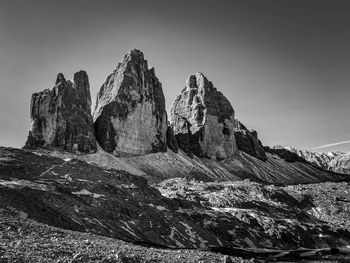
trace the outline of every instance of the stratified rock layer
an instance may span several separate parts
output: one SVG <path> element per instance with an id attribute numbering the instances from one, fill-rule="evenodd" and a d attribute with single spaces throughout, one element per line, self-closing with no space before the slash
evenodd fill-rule
<path id="1" fill-rule="evenodd" d="M 197 73 L 189 76 L 186 82 L 186 86 L 176 98 L 171 110 L 171 120 L 176 138 L 178 142 L 179 148 L 189 154 L 193 154 L 200 157 L 205 157 L 217 159 L 223 159 L 231 157 L 237 152 L 234 130 L 234 111 L 230 103 L 222 93 L 218 91 L 208 79 L 201 73 Z"/>
<path id="2" fill-rule="evenodd" d="M 108 152 L 112 153 L 116 156 L 135 155 L 140 155 L 162 151 L 166 151 L 167 116 L 165 106 L 165 100 L 161 84 L 155 74 L 154 68 L 148 69 L 148 65 L 141 51 L 134 49 L 126 54 L 122 62 L 118 64 L 116 68 L 108 77 L 98 93 L 94 113 L 94 124 L 97 140 L 103 149 Z"/>
<path id="3" fill-rule="evenodd" d="M 74 84 L 70 81 L 66 81 L 62 73 L 58 74 L 54 88 L 50 90 L 48 89 L 38 93 L 33 94 L 31 100 L 30 112 L 32 123 L 32 127 L 25 145 L 26 148 L 36 148 L 40 147 L 47 148 L 55 147 L 63 149 L 67 151 L 88 153 L 96 151 L 96 141 L 94 136 L 93 123 L 91 113 L 91 99 L 89 82 L 88 77 L 85 71 L 80 71 L 74 74 Z"/>
<path id="4" fill-rule="evenodd" d="M 259 159 L 266 162 L 267 158 L 264 149 L 259 139 L 258 140 L 258 135 L 256 131 L 254 130 L 248 130 L 239 120 L 235 120 L 235 135 L 238 149 L 245 152 L 250 155 Z"/>

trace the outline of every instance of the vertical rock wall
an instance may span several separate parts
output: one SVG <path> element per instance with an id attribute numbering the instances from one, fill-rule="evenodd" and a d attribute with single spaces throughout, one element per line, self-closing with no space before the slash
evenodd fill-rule
<path id="1" fill-rule="evenodd" d="M 234 131 L 234 111 L 230 103 L 222 93 L 218 91 L 208 79 L 201 73 L 197 73 L 189 76 L 186 82 L 186 86 L 176 98 L 171 110 L 171 121 L 178 144 L 180 148 L 189 154 L 193 154 L 200 157 L 206 157 L 216 159 L 223 159 L 231 157 L 237 152 L 237 148 Z"/>
<path id="2" fill-rule="evenodd" d="M 165 106 L 165 100 L 161 84 L 155 74 L 154 68 L 148 69 L 148 64 L 141 51 L 134 49 L 126 54 L 122 62 L 118 64 L 116 68 L 108 77 L 98 93 L 94 113 L 94 124 L 97 140 L 103 149 L 108 152 L 112 153 L 116 156 L 135 155 L 140 155 L 157 152 L 166 151 L 167 116 Z"/>
<path id="3" fill-rule="evenodd" d="M 30 109 L 30 114 L 32 123 L 32 127 L 25 145 L 26 148 L 36 148 L 40 147 L 49 148 L 54 147 L 73 152 L 80 152 L 87 153 L 96 151 L 96 141 L 94 135 L 93 125 L 91 113 L 91 99 L 89 82 L 88 77 L 85 71 L 81 71 L 74 74 L 74 83 L 67 81 L 61 73 L 57 76 L 55 85 L 51 90 L 47 89 L 41 92 L 32 94 Z"/>

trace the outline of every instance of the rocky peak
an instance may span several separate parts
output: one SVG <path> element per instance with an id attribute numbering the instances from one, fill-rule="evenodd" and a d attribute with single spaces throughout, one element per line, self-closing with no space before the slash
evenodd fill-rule
<path id="1" fill-rule="evenodd" d="M 66 80 L 63 74 L 62 73 L 58 73 L 56 80 L 55 85 L 60 85 L 60 83 L 66 83 Z"/>
<path id="2" fill-rule="evenodd" d="M 205 87 L 210 88 L 208 87 L 213 87 L 211 82 L 200 72 L 196 72 L 195 74 L 189 76 L 186 81 L 186 86 L 187 90 L 194 89 L 202 88 Z"/>
<path id="3" fill-rule="evenodd" d="M 74 74 L 74 85 L 71 81 L 67 81 L 62 73 L 58 73 L 54 87 L 32 95 L 30 108 L 32 124 L 32 127 L 25 145 L 26 148 L 36 148 L 40 147 L 49 148 L 53 147 L 75 152 L 82 152 L 87 153 L 96 151 L 96 143 L 94 135 L 93 125 L 91 113 L 91 98 L 88 77 L 85 71 L 81 71 Z"/>
<path id="4" fill-rule="evenodd" d="M 134 49 L 125 55 L 122 61 L 107 78 L 97 95 L 94 113 L 94 123 L 97 140 L 101 146 L 105 151 L 110 152 L 117 156 L 126 155 L 140 155 L 155 152 L 166 151 L 167 117 L 165 106 L 165 100 L 161 84 L 156 76 L 153 68 L 149 69 L 147 61 L 141 51 Z"/>
<path id="5" fill-rule="evenodd" d="M 171 110 L 171 120 L 175 135 L 180 148 L 189 154 L 194 154 L 200 157 L 204 157 L 222 159 L 233 156 L 237 150 L 234 132 L 234 111 L 230 103 L 224 95 L 216 89 L 210 81 L 201 73 L 197 72 L 186 79 L 186 86 L 176 98 Z"/>
<path id="6" fill-rule="evenodd" d="M 91 97 L 89 81 L 87 73 L 85 71 L 81 70 L 81 71 L 75 73 L 73 78 L 74 84 L 73 88 L 74 87 L 76 91 L 77 95 L 77 97 L 83 100 L 80 104 L 83 107 L 87 110 L 91 111 Z"/>

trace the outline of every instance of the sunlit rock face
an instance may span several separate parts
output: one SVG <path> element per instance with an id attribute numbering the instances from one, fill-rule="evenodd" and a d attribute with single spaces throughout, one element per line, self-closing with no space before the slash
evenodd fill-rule
<path id="1" fill-rule="evenodd" d="M 206 157 L 216 159 L 223 159 L 231 157 L 237 152 L 237 148 L 234 131 L 234 110 L 225 96 L 214 87 L 212 83 L 201 73 L 197 73 L 189 76 L 186 82 L 186 86 L 176 98 L 171 110 L 171 121 L 179 147 L 188 154 L 193 154 L 200 157 Z"/>
<path id="2" fill-rule="evenodd" d="M 112 153 L 116 156 L 137 155 L 166 151 L 167 116 L 165 108 L 165 100 L 161 84 L 155 74 L 154 68 L 148 69 L 148 64 L 141 51 L 134 49 L 126 54 L 123 60 L 108 77 L 98 93 L 93 117 L 97 141 L 105 151 Z"/>
<path id="3" fill-rule="evenodd" d="M 91 113 L 91 99 L 89 82 L 88 77 L 85 71 L 80 71 L 74 74 L 74 83 L 65 79 L 62 73 L 58 74 L 54 87 L 32 95 L 30 109 L 30 114 L 32 123 L 32 127 L 25 145 L 26 148 L 36 148 L 40 147 L 45 148 L 59 148 L 67 151 L 88 153 L 96 151 L 96 141 L 94 135 L 93 123 Z"/>

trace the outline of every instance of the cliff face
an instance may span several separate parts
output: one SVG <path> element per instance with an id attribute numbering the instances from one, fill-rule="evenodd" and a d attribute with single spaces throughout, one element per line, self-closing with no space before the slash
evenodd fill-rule
<path id="1" fill-rule="evenodd" d="M 148 64 L 141 51 L 135 49 L 125 55 L 124 59 L 108 77 L 98 93 L 93 117 L 96 134 L 96 139 L 104 150 L 117 156 L 130 155 L 141 155 L 155 152 L 166 151 L 167 116 L 165 108 L 165 100 L 161 84 L 155 74 L 154 68 L 148 69 Z"/>
<path id="2" fill-rule="evenodd" d="M 176 98 L 171 110 L 171 120 L 174 131 L 179 147 L 188 154 L 193 154 L 200 157 L 205 157 L 217 159 L 223 159 L 231 157 L 237 152 L 236 142 L 234 132 L 234 111 L 230 103 L 222 93 L 218 91 L 208 79 L 201 73 L 197 73 L 189 76 L 186 82 L 186 86 Z"/>
<path id="3" fill-rule="evenodd" d="M 74 83 L 65 80 L 63 74 L 58 74 L 55 85 L 51 90 L 47 89 L 41 92 L 33 94 L 31 99 L 30 112 L 32 127 L 25 145 L 26 148 L 51 147 L 55 147 L 63 149 L 67 151 L 88 153 L 96 151 L 96 141 L 94 135 L 93 125 L 91 113 L 91 99 L 89 82 L 88 77 L 85 71 L 81 71 L 74 74 Z"/>
<path id="4" fill-rule="evenodd" d="M 238 149 L 245 152 L 250 155 L 259 159 L 263 161 L 267 161 L 267 157 L 263 147 L 259 139 L 258 140 L 258 135 L 256 131 L 254 130 L 248 130 L 239 120 L 235 120 L 235 125 L 234 127 L 236 140 Z"/>

